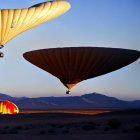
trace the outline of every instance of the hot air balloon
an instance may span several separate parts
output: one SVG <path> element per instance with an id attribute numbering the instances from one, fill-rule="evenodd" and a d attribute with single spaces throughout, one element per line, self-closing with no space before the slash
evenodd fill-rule
<path id="1" fill-rule="evenodd" d="M 5 44 L 18 35 L 23 32 L 39 25 L 55 18 L 63 14 L 70 9 L 70 5 L 68 2 L 64 1 L 48 1 L 50 2 L 45 2 L 37 4 L 29 8 L 19 9 L 1 9 L 0 12 L 0 49 L 4 47 Z M 0 57 L 2 57 L 4 56 L 2 52 L 0 52 Z"/>
<path id="2" fill-rule="evenodd" d="M 96 77 L 116 70 L 121 68 L 133 62 L 139 58 L 140 56 L 140 52 L 135 50 L 122 49 L 118 48 L 113 48 L 93 47 L 68 47 L 66 48 L 54 48 L 38 50 L 27 52 L 23 54 L 24 58 L 36 66 L 48 72 L 58 78 L 68 89 L 69 90 L 65 93 L 70 95 L 70 89 L 76 85 L 78 83 L 84 80 Z"/>
<path id="3" fill-rule="evenodd" d="M 9 101 L 0 101 L 0 113 L 3 114 L 17 114 L 19 111 L 18 107 L 13 103 Z"/>

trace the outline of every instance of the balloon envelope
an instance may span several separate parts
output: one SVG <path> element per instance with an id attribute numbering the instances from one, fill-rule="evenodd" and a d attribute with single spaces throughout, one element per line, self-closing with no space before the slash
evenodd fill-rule
<path id="1" fill-rule="evenodd" d="M 111 48 L 91 47 L 73 47 L 67 48 L 69 47 L 65 48 L 56 48 L 37 50 L 33 51 L 24 53 L 24 58 L 33 64 L 42 69 L 50 73 L 60 79 L 61 82 L 69 89 L 70 89 L 78 83 L 84 80 L 96 77 L 113 71 L 121 68 L 133 62 L 139 58 L 140 56 L 140 52 L 135 50 L 122 49 L 116 48 Z"/>
<path id="2" fill-rule="evenodd" d="M 3 114 L 17 114 L 19 111 L 18 107 L 13 103 L 9 101 L 0 101 L 0 113 Z"/>
<path id="3" fill-rule="evenodd" d="M 2 46 L 4 45 L 16 36 L 23 32 L 32 28 L 43 23 L 53 19 L 63 14 L 70 9 L 70 5 L 68 2 L 64 1 L 50 1 L 48 2 L 44 2 L 33 6 L 29 8 L 19 9 L 0 9 L 0 46 Z"/>

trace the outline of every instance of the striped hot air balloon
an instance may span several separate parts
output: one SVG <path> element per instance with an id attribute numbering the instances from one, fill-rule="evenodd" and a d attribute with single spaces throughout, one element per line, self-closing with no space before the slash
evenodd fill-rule
<path id="1" fill-rule="evenodd" d="M 13 103 L 9 101 L 0 101 L 0 113 L 3 114 L 15 114 L 19 113 L 19 110 L 17 106 Z"/>
<path id="2" fill-rule="evenodd" d="M 140 53 L 139 51 L 126 49 L 114 48 L 93 47 L 69 47 L 65 48 L 56 48 L 37 50 L 25 53 L 23 54 L 24 58 L 33 64 L 42 69 L 48 72 L 58 78 L 59 78 L 62 83 L 69 89 L 73 87 L 78 83 L 84 80 L 86 80 L 92 78 L 111 72 L 121 68 L 135 61 L 140 57 Z M 71 92 L 68 90 L 67 95 Z"/>
<path id="3" fill-rule="evenodd" d="M 21 33 L 25 31 L 35 27 L 41 24 L 51 20 L 63 14 L 69 10 L 71 6 L 70 5 L 68 2 L 64 1 L 48 1 L 50 2 L 45 2 L 34 5 L 28 8 L 20 9 L 0 9 L 0 47 L 1 45 L 0 49 L 3 48 L 4 45 L 12 39 Z M 2 57 L 4 56 L 2 52 L 0 52 L 0 57 Z"/>

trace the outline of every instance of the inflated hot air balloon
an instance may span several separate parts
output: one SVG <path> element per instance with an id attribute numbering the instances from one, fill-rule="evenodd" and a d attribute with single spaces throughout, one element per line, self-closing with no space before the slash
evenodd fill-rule
<path id="1" fill-rule="evenodd" d="M 0 113 L 3 114 L 17 114 L 19 111 L 18 107 L 13 103 L 9 101 L 0 101 Z"/>
<path id="2" fill-rule="evenodd" d="M 139 58 L 140 56 L 140 52 L 135 50 L 122 49 L 116 48 L 111 48 L 91 47 L 72 47 L 68 48 L 56 48 L 37 50 L 33 51 L 24 53 L 24 58 L 33 64 L 42 69 L 48 72 L 56 77 L 60 79 L 60 80 L 68 89 L 67 93 L 65 94 L 70 94 L 69 90 L 77 84 L 78 83 L 84 80 L 96 77 L 113 71 L 121 68 L 133 62 Z"/>
<path id="3" fill-rule="evenodd" d="M 39 25 L 55 18 L 63 14 L 70 9 L 70 5 L 68 2 L 64 1 L 50 1 L 48 2 L 44 2 L 33 6 L 29 8 L 19 9 L 1 9 L 0 12 L 0 48 L 2 48 L 5 44 L 18 35 L 23 32 Z M 2 52 L 0 52 L 0 57 L 2 57 L 4 56 Z"/>

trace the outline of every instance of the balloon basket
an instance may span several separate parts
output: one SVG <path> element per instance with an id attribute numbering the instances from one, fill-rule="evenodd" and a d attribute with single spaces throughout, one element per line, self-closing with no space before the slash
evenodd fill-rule
<path id="1" fill-rule="evenodd" d="M 0 57 L 4 57 L 4 53 L 0 52 Z"/>
<path id="2" fill-rule="evenodd" d="M 67 92 L 66 90 L 66 94 L 70 95 L 71 93 L 72 92 L 68 90 Z"/>

